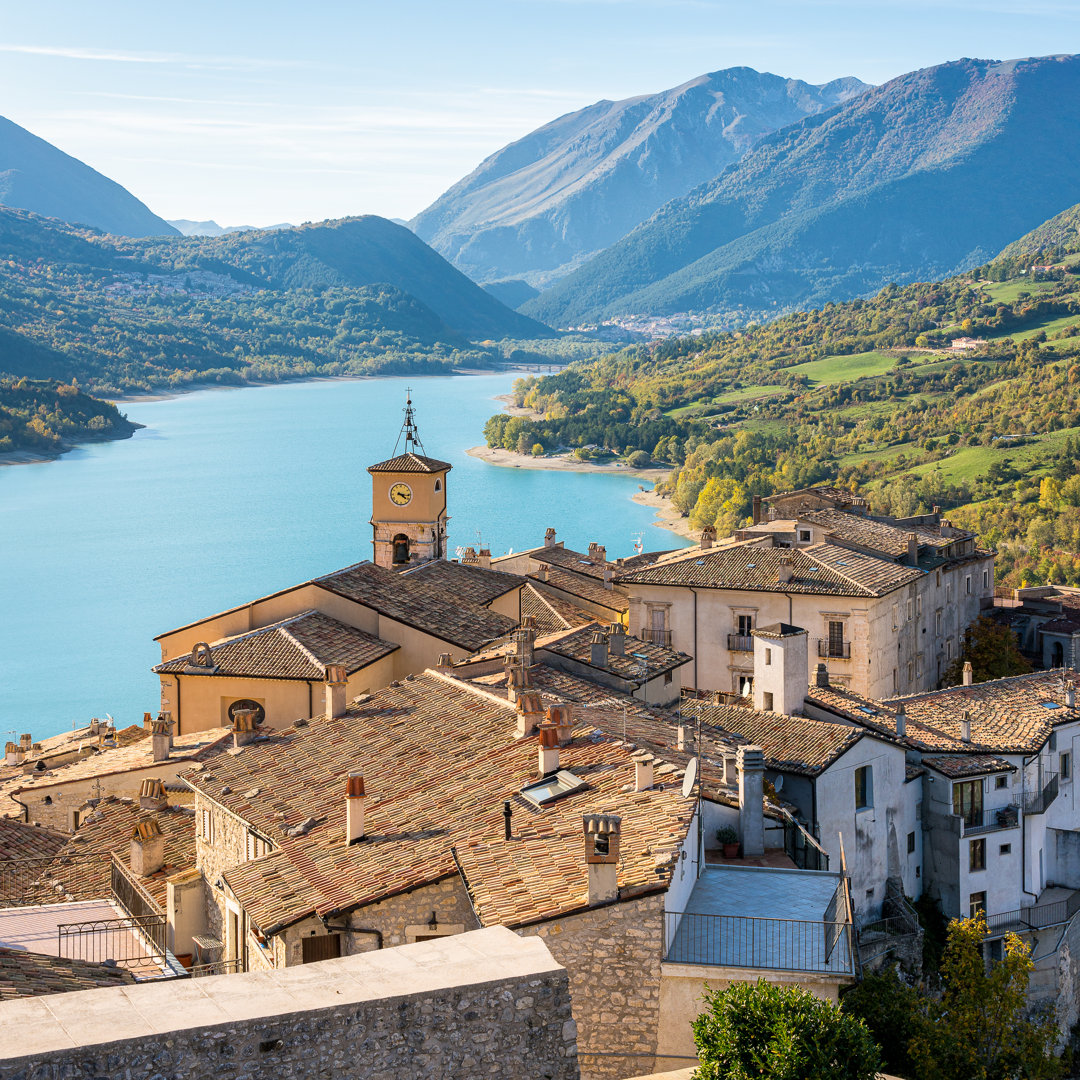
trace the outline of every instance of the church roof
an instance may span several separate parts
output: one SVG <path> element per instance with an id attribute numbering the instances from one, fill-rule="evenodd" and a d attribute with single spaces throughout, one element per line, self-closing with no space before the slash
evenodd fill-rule
<path id="1" fill-rule="evenodd" d="M 411 452 L 407 452 L 382 462 L 369 466 L 368 473 L 385 472 L 420 473 L 434 473 L 448 471 L 453 467 L 450 463 L 436 459 L 423 456 Z"/>

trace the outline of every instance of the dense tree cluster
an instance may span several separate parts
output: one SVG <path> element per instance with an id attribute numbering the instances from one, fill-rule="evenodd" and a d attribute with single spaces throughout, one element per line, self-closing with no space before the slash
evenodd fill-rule
<path id="1" fill-rule="evenodd" d="M 63 449 L 67 443 L 85 439 L 123 437 L 132 433 L 138 426 L 128 421 L 114 405 L 97 400 L 80 391 L 77 385 L 59 383 L 54 380 L 36 381 L 23 377 L 15 378 L 0 374 L 0 453 L 21 450 L 50 453 Z"/>

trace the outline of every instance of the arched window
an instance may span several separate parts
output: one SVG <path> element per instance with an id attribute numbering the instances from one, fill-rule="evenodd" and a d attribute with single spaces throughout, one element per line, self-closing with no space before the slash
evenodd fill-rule
<path id="1" fill-rule="evenodd" d="M 434 489 L 437 492 L 441 491 L 442 487 L 440 479 L 436 479 Z"/>
<path id="2" fill-rule="evenodd" d="M 393 547 L 393 565 L 408 563 L 410 558 L 410 554 L 409 550 L 410 544 L 409 538 L 404 534 L 397 534 L 393 539 L 392 543 Z"/>
<path id="3" fill-rule="evenodd" d="M 1063 643 L 1059 641 L 1052 642 L 1051 655 L 1051 667 L 1064 667 L 1064 656 Z"/>

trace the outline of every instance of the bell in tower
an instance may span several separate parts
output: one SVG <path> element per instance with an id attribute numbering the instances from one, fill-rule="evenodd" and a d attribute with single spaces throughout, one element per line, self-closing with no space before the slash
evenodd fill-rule
<path id="1" fill-rule="evenodd" d="M 374 563 L 389 568 L 401 568 L 432 559 L 445 558 L 447 547 L 447 475 L 452 467 L 449 463 L 427 456 L 417 430 L 410 388 L 407 392 L 404 421 L 391 458 L 367 468 L 372 477 L 372 518 Z M 397 453 L 404 439 L 403 453 Z"/>

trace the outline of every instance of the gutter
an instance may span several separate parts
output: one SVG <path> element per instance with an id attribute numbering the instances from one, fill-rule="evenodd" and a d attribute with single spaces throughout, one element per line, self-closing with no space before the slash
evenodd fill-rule
<path id="1" fill-rule="evenodd" d="M 24 789 L 20 788 L 14 791 L 9 793 L 9 797 L 18 805 L 22 808 L 22 819 L 25 824 L 30 824 L 30 815 L 29 806 L 16 797 Z"/>

